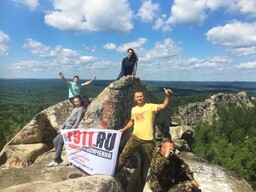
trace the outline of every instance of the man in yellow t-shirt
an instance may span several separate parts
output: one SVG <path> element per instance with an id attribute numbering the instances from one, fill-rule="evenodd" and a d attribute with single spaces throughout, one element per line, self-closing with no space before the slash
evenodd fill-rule
<path id="1" fill-rule="evenodd" d="M 149 164 L 151 160 L 153 150 L 155 146 L 154 145 L 153 129 L 155 113 L 160 110 L 164 109 L 168 106 L 170 98 L 172 91 L 169 89 L 164 89 L 166 96 L 162 104 L 155 104 L 145 103 L 143 91 L 139 91 L 135 92 L 134 99 L 138 105 L 134 107 L 133 106 L 131 114 L 131 118 L 127 125 L 119 131 L 123 132 L 133 127 L 134 127 L 133 133 L 132 133 L 123 150 L 119 157 L 117 164 L 116 171 L 120 171 L 127 159 L 134 151 L 140 147 L 143 149 L 146 154 L 147 158 L 145 161 Z"/>

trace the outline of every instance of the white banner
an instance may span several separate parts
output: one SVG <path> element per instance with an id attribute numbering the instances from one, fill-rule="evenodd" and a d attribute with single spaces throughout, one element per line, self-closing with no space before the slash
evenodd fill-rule
<path id="1" fill-rule="evenodd" d="M 61 134 L 63 135 L 67 154 L 69 162 L 80 168 L 86 172 L 91 175 L 100 174 L 113 175 L 114 173 L 117 157 L 121 136 L 121 131 L 98 129 L 91 128 L 89 129 L 73 129 L 61 130 Z"/>

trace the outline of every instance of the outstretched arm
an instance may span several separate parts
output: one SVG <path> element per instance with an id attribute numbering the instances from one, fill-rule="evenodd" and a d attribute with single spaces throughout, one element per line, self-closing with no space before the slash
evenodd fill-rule
<path id="1" fill-rule="evenodd" d="M 121 129 L 118 130 L 122 132 L 123 132 L 131 128 L 131 126 L 132 128 L 134 124 L 134 120 L 132 118 L 127 124 L 126 126 Z"/>
<path id="2" fill-rule="evenodd" d="M 171 96 L 172 92 L 170 89 L 165 89 L 164 87 L 164 89 L 166 96 L 162 104 L 160 104 L 157 106 L 157 110 L 161 110 L 167 107 L 169 103 L 170 99 L 170 94 Z"/>
<path id="3" fill-rule="evenodd" d="M 59 72 L 59 75 L 61 78 L 62 79 L 67 83 L 65 84 L 69 84 L 69 80 L 65 78 L 63 73 L 61 72 Z"/>
<path id="4" fill-rule="evenodd" d="M 93 77 L 91 80 L 87 81 L 84 83 L 82 83 L 82 86 L 87 86 L 88 85 L 96 79 L 96 77 Z"/>

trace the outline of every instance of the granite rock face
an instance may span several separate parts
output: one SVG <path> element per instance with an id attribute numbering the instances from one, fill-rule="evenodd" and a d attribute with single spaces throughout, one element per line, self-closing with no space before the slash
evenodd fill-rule
<path id="1" fill-rule="evenodd" d="M 26 125 L 24 126 L 22 130 L 18 133 L 7 143 L 3 149 L 0 154 L 0 166 L 6 168 L 10 167 L 23 168 L 30 166 L 36 159 L 40 155 L 52 148 L 52 141 L 57 134 L 57 131 L 61 126 L 72 111 L 72 105 L 66 100 L 48 108 L 35 115 L 31 121 Z"/>
<path id="2" fill-rule="evenodd" d="M 81 123 L 81 127 L 88 128 L 116 129 L 117 130 L 123 127 L 130 119 L 131 107 L 135 106 L 134 99 L 134 93 L 139 90 L 143 91 L 147 102 L 156 103 L 156 98 L 152 91 L 146 86 L 140 82 L 140 79 L 133 76 L 127 76 L 129 77 L 124 77 L 119 80 L 112 83 L 101 92 L 93 101 L 88 107 L 82 122 Z"/>
<path id="3" fill-rule="evenodd" d="M 25 192 L 30 191 L 36 191 L 43 192 L 47 191 L 52 192 L 65 191 L 63 192 L 70 191 L 99 192 L 103 191 L 116 192 L 123 192 L 125 191 L 134 192 L 139 184 L 136 180 L 131 181 L 131 177 L 136 174 L 139 174 L 139 171 L 135 172 L 134 159 L 137 158 L 137 164 L 140 164 L 139 157 L 137 153 L 134 154 L 133 158 L 119 174 L 113 176 L 99 175 L 90 176 L 82 171 L 71 165 L 67 166 L 67 160 L 65 157 L 63 163 L 56 167 L 49 168 L 44 166 L 52 159 L 55 150 L 51 150 L 40 156 L 30 167 L 24 168 L 8 168 L 0 170 L 0 191 L 6 192 L 13 191 Z M 254 191 L 247 182 L 238 177 L 231 172 L 219 166 L 209 164 L 209 163 L 197 157 L 192 152 L 181 152 L 180 157 L 187 163 L 194 174 L 195 179 L 200 183 L 200 189 L 204 192 L 252 192 Z M 149 192 L 147 186 L 144 187 L 144 192 Z M 134 181 L 133 188 L 128 184 Z M 63 158 L 65 155 L 65 151 L 63 151 Z"/>
<path id="4" fill-rule="evenodd" d="M 43 181 L 38 181 L 31 183 L 27 183 L 20 185 L 9 187 L 5 189 L 2 190 L 2 192 L 8 192 L 13 191 L 26 192 L 31 191 L 44 192 L 48 191 L 51 192 L 68 192 L 72 191 L 79 192 L 101 192 L 105 191 L 114 192 L 121 192 L 123 191 L 122 187 L 113 177 L 104 175 L 98 175 L 100 176 L 80 177 L 82 178 L 71 179 L 56 183 Z"/>
<path id="5" fill-rule="evenodd" d="M 212 98 L 207 99 L 203 102 L 190 103 L 190 104 L 184 106 L 180 106 L 178 110 L 178 113 L 173 116 L 173 121 L 177 122 L 181 125 L 188 125 L 194 128 L 200 122 L 207 122 L 211 124 L 214 119 L 218 119 L 217 109 L 220 105 L 224 106 L 228 106 L 228 104 L 236 104 L 237 106 L 246 107 L 244 108 L 254 107 L 253 103 L 250 100 L 245 92 L 241 92 L 236 94 L 232 93 L 219 93 L 212 96 L 210 97 Z"/>

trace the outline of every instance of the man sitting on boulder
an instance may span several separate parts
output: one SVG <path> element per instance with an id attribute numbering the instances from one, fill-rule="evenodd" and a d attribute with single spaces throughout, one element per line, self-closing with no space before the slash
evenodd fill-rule
<path id="1" fill-rule="evenodd" d="M 76 129 L 81 121 L 85 113 L 85 110 L 83 106 L 83 101 L 81 97 L 79 96 L 75 96 L 74 99 L 74 103 L 75 107 L 72 111 L 71 115 L 67 119 L 65 123 L 63 124 L 62 128 L 58 130 L 58 134 L 53 141 L 53 142 L 55 149 L 55 156 L 52 162 L 47 165 L 47 167 L 57 166 L 59 163 L 63 162 L 61 155 L 64 143 L 63 137 L 60 133 L 60 130 L 63 129 Z"/>
<path id="2" fill-rule="evenodd" d="M 198 189 L 199 185 L 195 179 L 194 180 L 193 174 L 186 163 L 176 155 L 173 140 L 164 140 L 161 148 L 157 147 L 154 151 L 151 163 L 151 166 L 149 170 L 149 174 L 147 179 L 147 183 L 150 189 L 154 192 L 185 192 L 202 191 Z"/>

